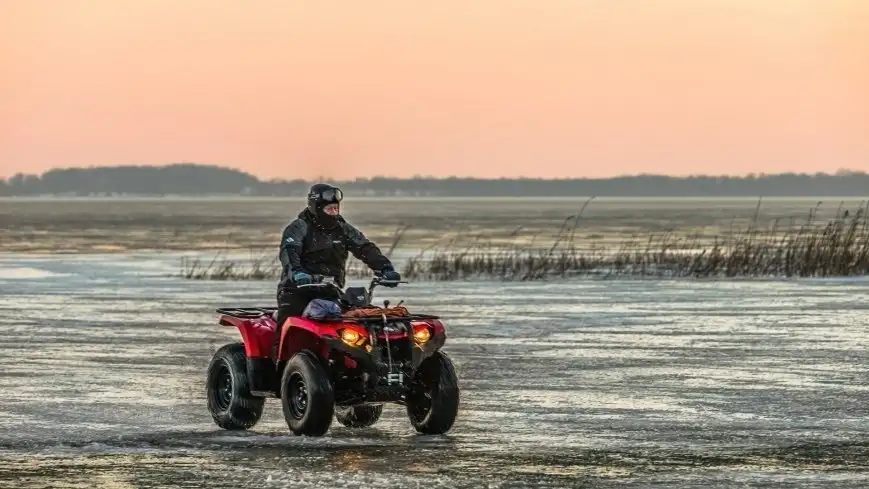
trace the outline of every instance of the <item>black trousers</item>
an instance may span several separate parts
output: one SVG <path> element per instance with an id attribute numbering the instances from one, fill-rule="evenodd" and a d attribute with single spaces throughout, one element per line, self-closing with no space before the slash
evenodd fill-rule
<path id="1" fill-rule="evenodd" d="M 277 297 L 278 308 L 276 321 L 277 325 L 275 332 L 273 355 L 276 359 L 281 335 L 285 321 L 289 318 L 295 316 L 301 316 L 307 306 L 311 300 L 319 298 L 336 300 L 338 297 L 333 289 L 325 288 L 285 288 L 278 290 Z"/>

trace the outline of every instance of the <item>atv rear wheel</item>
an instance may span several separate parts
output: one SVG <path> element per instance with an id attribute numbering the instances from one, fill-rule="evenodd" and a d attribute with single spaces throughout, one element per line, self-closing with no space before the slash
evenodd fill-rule
<path id="1" fill-rule="evenodd" d="M 232 430 L 244 430 L 253 427 L 260 419 L 263 411 L 265 398 L 253 396 L 250 392 L 250 384 L 247 372 L 244 347 L 242 343 L 233 343 L 221 347 L 214 355 L 207 370 L 206 387 L 206 395 L 208 408 L 216 424 L 223 429 Z"/>
<path id="2" fill-rule="evenodd" d="M 315 355 L 307 351 L 301 351 L 293 356 L 284 369 L 281 381 L 281 398 L 285 420 L 289 428 L 295 435 L 322 436 L 328 431 L 332 421 L 334 410 L 334 391 L 324 367 L 320 364 Z"/>
<path id="3" fill-rule="evenodd" d="M 335 412 L 335 417 L 342 425 L 352 428 L 361 428 L 370 426 L 376 423 L 379 419 L 382 413 L 383 408 L 383 404 L 365 404 L 353 406 L 348 408 L 337 408 Z"/>
<path id="4" fill-rule="evenodd" d="M 457 377 L 451 360 L 445 353 L 438 351 L 422 363 L 415 373 L 411 383 L 411 392 L 408 396 L 406 406 L 408 416 L 414 428 L 419 432 L 425 434 L 441 434 L 447 432 L 452 426 L 457 415 L 459 402 L 459 390 Z"/>

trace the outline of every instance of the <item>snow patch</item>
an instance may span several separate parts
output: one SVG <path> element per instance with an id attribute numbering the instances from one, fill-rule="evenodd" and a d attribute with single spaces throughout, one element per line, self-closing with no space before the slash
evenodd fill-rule
<path id="1" fill-rule="evenodd" d="M 71 274 L 64 274 L 56 273 L 41 269 L 28 267 L 0 267 L 0 279 L 15 279 L 22 280 L 68 276 Z"/>

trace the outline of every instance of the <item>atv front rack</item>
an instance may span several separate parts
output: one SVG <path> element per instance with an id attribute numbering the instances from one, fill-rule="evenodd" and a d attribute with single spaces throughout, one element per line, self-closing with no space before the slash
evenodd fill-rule
<path id="1" fill-rule="evenodd" d="M 219 308 L 215 310 L 219 314 L 242 319 L 252 319 L 264 316 L 272 315 L 277 309 L 277 307 L 237 307 L 233 308 Z"/>
<path id="2" fill-rule="evenodd" d="M 389 322 L 417 321 L 434 320 L 440 319 L 438 316 L 422 314 L 412 314 L 405 316 L 386 316 L 386 321 Z M 383 322 L 383 316 L 362 316 L 364 317 L 343 318 L 343 321 L 347 322 L 366 323 L 378 323 Z"/>

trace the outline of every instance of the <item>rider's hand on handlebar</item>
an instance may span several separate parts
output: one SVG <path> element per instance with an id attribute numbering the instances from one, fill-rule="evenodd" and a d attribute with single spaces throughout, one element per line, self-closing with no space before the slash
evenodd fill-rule
<path id="1" fill-rule="evenodd" d="M 313 278 L 310 274 L 303 272 L 294 273 L 292 278 L 296 285 L 305 285 L 313 283 Z"/>
<path id="2" fill-rule="evenodd" d="M 381 280 L 383 281 L 382 285 L 389 287 L 396 287 L 401 279 L 401 277 L 399 273 L 393 269 L 387 268 L 381 272 Z"/>

